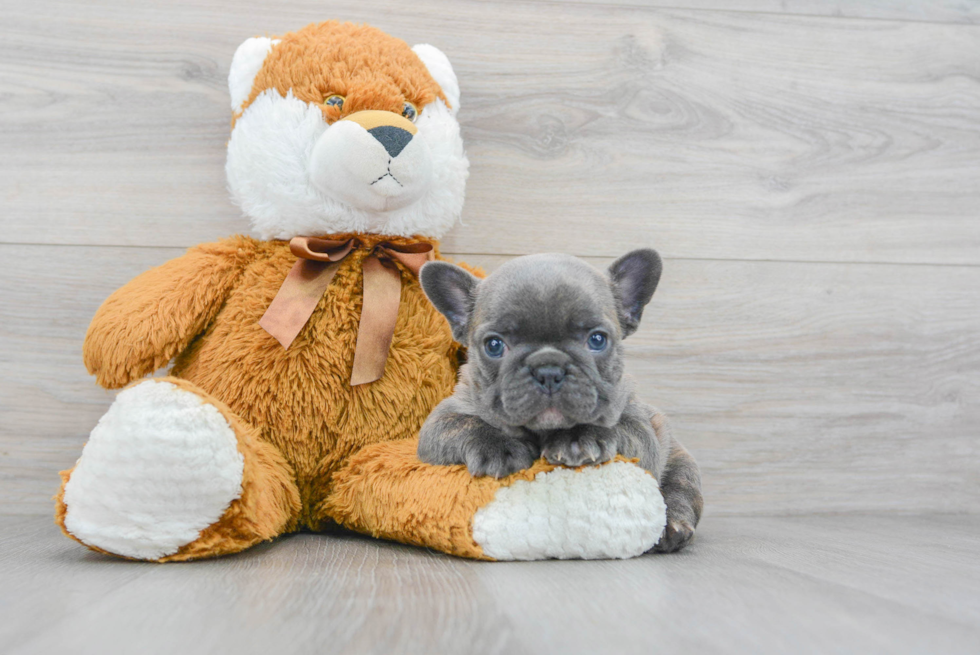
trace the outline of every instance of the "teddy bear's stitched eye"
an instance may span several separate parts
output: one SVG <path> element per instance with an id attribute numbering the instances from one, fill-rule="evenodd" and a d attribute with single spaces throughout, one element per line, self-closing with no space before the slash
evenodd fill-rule
<path id="1" fill-rule="evenodd" d="M 333 94 L 326 97 L 323 102 L 324 105 L 336 107 L 342 110 L 345 99 L 343 95 Z"/>
<path id="2" fill-rule="evenodd" d="M 488 337 L 484 343 L 484 348 L 487 355 L 492 358 L 498 358 L 503 356 L 506 347 L 504 341 L 498 337 Z"/>
<path id="3" fill-rule="evenodd" d="M 404 105 L 402 115 L 410 121 L 415 122 L 418 115 L 418 111 L 414 104 L 405 101 Z"/>
<path id="4" fill-rule="evenodd" d="M 608 338 L 606 334 L 600 331 L 595 331 L 590 334 L 587 341 L 589 349 L 593 352 L 601 352 L 608 346 Z"/>

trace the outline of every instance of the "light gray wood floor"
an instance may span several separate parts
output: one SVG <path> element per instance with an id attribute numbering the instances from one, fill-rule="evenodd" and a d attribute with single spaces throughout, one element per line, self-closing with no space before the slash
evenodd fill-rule
<path id="1" fill-rule="evenodd" d="M 980 518 L 948 515 L 929 518 L 840 516 L 777 518 L 719 518 L 706 522 L 696 544 L 677 555 L 649 555 L 628 561 L 511 563 L 485 563 L 460 560 L 414 548 L 348 535 L 298 534 L 235 556 L 214 561 L 172 565 L 124 562 L 99 555 L 63 538 L 48 518 L 0 517 L 0 651 L 8 655 L 65 652 L 109 654 L 320 653 L 502 653 L 638 653 L 976 653 L 980 644 Z"/>

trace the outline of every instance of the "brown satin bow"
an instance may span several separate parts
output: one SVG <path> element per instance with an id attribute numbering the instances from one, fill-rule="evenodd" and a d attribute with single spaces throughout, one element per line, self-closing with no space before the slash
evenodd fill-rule
<path id="1" fill-rule="evenodd" d="M 371 254 L 362 262 L 363 280 L 363 301 L 350 382 L 352 386 L 376 381 L 382 377 L 396 323 L 400 301 L 401 275 L 392 260 L 400 262 L 417 276 L 422 265 L 435 257 L 432 244 L 421 242 L 402 245 L 385 242 L 373 246 Z M 287 349 L 309 319 L 338 269 L 341 262 L 353 249 L 366 246 L 357 237 L 342 241 L 311 237 L 295 237 L 290 242 L 290 250 L 298 259 L 288 274 L 274 299 L 260 320 L 259 324 Z"/>

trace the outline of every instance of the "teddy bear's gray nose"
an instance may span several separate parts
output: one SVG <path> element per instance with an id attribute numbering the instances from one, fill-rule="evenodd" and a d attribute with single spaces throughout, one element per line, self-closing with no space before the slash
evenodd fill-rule
<path id="1" fill-rule="evenodd" d="M 533 369 L 532 375 L 539 387 L 550 395 L 559 390 L 562 385 L 565 375 L 565 371 L 562 367 L 556 366 L 544 366 Z"/>
<path id="2" fill-rule="evenodd" d="M 382 125 L 367 130 L 373 137 L 381 143 L 392 158 L 397 157 L 400 152 L 406 147 L 413 137 L 411 133 L 402 128 L 390 125 Z"/>

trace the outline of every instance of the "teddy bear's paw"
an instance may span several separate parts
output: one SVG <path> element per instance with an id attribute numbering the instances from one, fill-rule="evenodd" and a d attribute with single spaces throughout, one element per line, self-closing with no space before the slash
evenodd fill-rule
<path id="1" fill-rule="evenodd" d="M 642 554 L 654 547 L 663 531 L 666 520 L 666 508 L 656 480 L 639 466 L 623 461 L 615 461 L 602 466 L 579 469 L 559 468 L 537 474 L 533 480 L 520 480 L 498 490 L 493 500 L 475 513 L 472 526 L 474 540 L 480 545 L 484 554 L 499 560 L 583 559 L 627 558 Z"/>
<path id="2" fill-rule="evenodd" d="M 196 540 L 202 530 L 220 519 L 230 504 L 241 495 L 244 460 L 237 447 L 236 433 L 216 407 L 203 401 L 201 397 L 170 382 L 149 380 L 121 392 L 93 431 L 64 489 L 65 529 L 82 542 L 114 554 L 137 559 L 155 559 L 174 553 L 182 546 Z"/>

